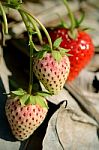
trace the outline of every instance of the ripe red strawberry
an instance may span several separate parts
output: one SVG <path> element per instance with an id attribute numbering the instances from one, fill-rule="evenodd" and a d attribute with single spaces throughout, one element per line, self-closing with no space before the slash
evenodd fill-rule
<path id="1" fill-rule="evenodd" d="M 17 139 L 22 141 L 26 139 L 38 128 L 45 118 L 46 115 L 48 110 L 47 107 L 47 103 L 45 98 L 39 95 L 40 96 L 33 96 L 28 94 L 21 91 L 21 94 L 18 94 L 20 93 L 15 91 L 12 93 L 19 95 L 19 96 L 10 97 L 7 101 L 5 107 L 6 115 L 9 123 L 12 130 L 13 135 L 17 138 Z M 27 104 L 22 104 L 25 103 Z"/>
<path id="2" fill-rule="evenodd" d="M 62 39 L 62 43 L 61 41 L 60 47 L 62 47 L 70 50 L 69 53 L 72 54 L 69 58 L 70 62 L 70 71 L 67 81 L 70 81 L 75 79 L 83 68 L 86 66 L 92 57 L 94 53 L 94 47 L 91 37 L 86 32 L 82 31 L 79 31 L 78 29 L 78 34 L 76 39 L 72 39 L 68 34 L 68 32 L 69 30 L 65 28 L 56 28 L 54 29 L 49 32 L 53 42 L 58 38 L 61 37 Z"/>
<path id="3" fill-rule="evenodd" d="M 58 38 L 61 37 L 62 39 L 62 43 L 61 41 L 60 47 L 70 50 L 69 53 L 70 54 L 72 54 L 73 55 L 69 57 L 70 63 L 70 72 L 67 81 L 71 81 L 75 79 L 83 68 L 86 66 L 91 59 L 94 53 L 94 46 L 91 38 L 89 34 L 88 34 L 83 30 L 82 32 L 81 29 L 79 27 L 84 17 L 82 16 L 80 20 L 77 20 L 74 16 L 70 9 L 66 0 L 64 0 L 64 3 L 68 11 L 71 23 L 71 25 L 69 26 L 64 22 L 63 21 L 61 27 L 56 27 L 49 31 L 49 33 L 53 42 Z"/>

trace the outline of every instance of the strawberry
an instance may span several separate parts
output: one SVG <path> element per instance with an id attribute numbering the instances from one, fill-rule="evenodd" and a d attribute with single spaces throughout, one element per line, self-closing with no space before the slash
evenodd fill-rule
<path id="1" fill-rule="evenodd" d="M 35 74 L 38 79 L 51 94 L 57 94 L 63 87 L 69 73 L 70 67 L 70 63 L 68 57 L 65 55 L 67 50 L 63 49 L 59 47 L 60 44 L 62 39 L 60 38 L 56 40 L 53 45 L 55 46 L 53 47 L 57 49 L 56 50 L 52 50 L 52 52 L 46 52 L 43 48 L 43 50 L 39 52 L 41 53 L 45 52 L 44 56 L 41 59 L 37 57 L 34 58 L 33 70 Z"/>
<path id="2" fill-rule="evenodd" d="M 28 94 L 21 89 L 21 90 L 11 92 L 15 95 L 8 98 L 8 99 L 5 106 L 5 110 L 8 121 L 12 130 L 13 135 L 17 138 L 17 139 L 22 141 L 26 139 L 38 128 L 45 118 L 46 115 L 48 110 L 47 105 L 46 99 L 39 94 L 34 96 Z"/>
<path id="3" fill-rule="evenodd" d="M 54 29 L 49 32 L 52 39 L 52 41 L 54 41 L 58 38 L 61 37 L 62 39 L 62 43 L 61 41 L 60 47 L 62 47 L 70 50 L 69 53 L 72 54 L 69 58 L 70 62 L 70 71 L 67 81 L 71 81 L 75 79 L 83 68 L 86 66 L 92 57 L 94 53 L 94 47 L 91 37 L 86 32 L 82 31 L 79 31 L 78 29 L 78 34 L 76 39 L 72 39 L 68 34 L 68 32 L 69 30 L 65 28 L 56 28 Z"/>
<path id="4" fill-rule="evenodd" d="M 65 22 L 63 22 L 61 26 L 56 27 L 50 30 L 49 33 L 51 37 L 53 43 L 57 38 L 61 37 L 62 39 L 62 43 L 61 41 L 60 47 L 70 50 L 69 53 L 69 54 L 73 54 L 69 57 L 70 63 L 70 72 L 67 81 L 71 81 L 75 79 L 83 68 L 88 64 L 92 57 L 94 53 L 94 46 L 91 38 L 90 35 L 83 30 L 81 30 L 79 26 L 83 19 L 83 15 L 79 21 L 76 19 L 75 18 L 70 10 L 70 9 L 66 0 L 64 0 L 65 5 L 69 13 L 71 23 L 71 27 L 67 26 Z"/>

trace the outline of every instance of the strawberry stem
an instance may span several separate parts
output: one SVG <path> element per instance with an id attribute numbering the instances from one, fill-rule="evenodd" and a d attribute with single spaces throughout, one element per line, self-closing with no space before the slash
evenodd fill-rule
<path id="1" fill-rule="evenodd" d="M 43 30 L 48 40 L 51 50 L 52 50 L 52 42 L 48 32 L 41 22 L 34 16 L 27 11 L 26 11 L 23 9 L 18 9 L 20 10 L 34 19 L 40 26 Z"/>
<path id="2" fill-rule="evenodd" d="M 16 9 L 20 12 L 23 12 L 26 16 L 27 14 L 28 20 L 29 21 L 30 19 L 30 21 L 37 32 L 38 36 L 39 39 L 41 44 L 42 44 L 42 37 L 39 29 L 36 24 L 37 23 L 38 23 L 40 27 L 41 27 L 45 34 L 48 40 L 49 45 L 51 49 L 52 52 L 53 45 L 52 47 L 52 42 L 50 36 L 48 32 L 42 23 L 33 15 L 26 10 L 25 9 L 21 9 L 21 7 L 20 7 L 22 3 L 22 1 L 20 0 L 20 2 L 14 3 L 4 3 L 4 7 L 5 5 L 6 7 Z"/>
<path id="3" fill-rule="evenodd" d="M 30 27 L 27 20 L 26 21 L 26 17 L 24 13 L 20 10 L 19 11 L 19 12 L 23 20 L 25 25 L 28 32 L 29 39 L 30 53 L 30 74 L 29 83 L 29 87 L 28 91 L 31 96 L 32 91 L 33 77 L 33 60 L 32 55 L 33 57 L 33 52 L 34 44 L 32 40 L 32 35 L 30 31 Z"/>
<path id="4" fill-rule="evenodd" d="M 33 19 L 32 18 L 32 17 L 26 14 L 28 19 L 31 23 L 36 31 L 41 45 L 43 44 L 42 36 L 40 31 L 37 25 L 36 24 L 35 20 Z"/>
<path id="5" fill-rule="evenodd" d="M 32 92 L 33 78 L 33 57 L 32 59 L 33 53 L 33 45 L 32 36 L 33 35 L 29 34 L 29 38 L 30 52 L 30 75 L 29 88 L 29 92 L 30 96 Z"/>
<path id="6" fill-rule="evenodd" d="M 70 19 L 71 23 L 71 27 L 70 28 L 72 34 L 76 25 L 75 19 L 73 13 L 72 13 L 68 4 L 67 0 L 63 0 L 66 7 L 67 8 Z"/>
<path id="7" fill-rule="evenodd" d="M 8 34 L 8 27 L 6 14 L 4 9 L 0 1 L 0 9 L 3 17 L 4 25 L 4 30 L 5 34 Z"/>

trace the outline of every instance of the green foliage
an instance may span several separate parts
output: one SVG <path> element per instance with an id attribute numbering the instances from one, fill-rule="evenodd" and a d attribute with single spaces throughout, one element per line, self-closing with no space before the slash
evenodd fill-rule
<path id="1" fill-rule="evenodd" d="M 69 30 L 71 31 L 68 31 L 68 34 L 70 38 L 75 40 L 77 38 L 78 34 L 78 33 L 77 29 L 72 30 L 74 31 Z"/>
<path id="2" fill-rule="evenodd" d="M 43 59 L 43 57 L 48 53 L 46 52 L 51 52 L 51 49 L 49 45 L 47 44 L 43 46 L 42 49 L 36 52 L 35 52 L 34 56 L 39 59 Z"/>
<path id="3" fill-rule="evenodd" d="M 45 98 L 41 96 L 37 95 L 35 96 L 30 96 L 30 103 L 34 105 L 35 104 L 37 104 L 41 106 L 41 107 L 45 107 L 48 108 L 47 104 L 45 102 Z"/>
<path id="4" fill-rule="evenodd" d="M 15 91 L 11 91 L 12 94 L 19 96 L 22 96 L 27 93 L 22 89 L 20 87 L 19 89 Z"/>
<path id="5" fill-rule="evenodd" d="M 15 94 L 15 98 L 16 96 L 19 97 L 20 101 L 22 106 L 30 104 L 35 105 L 37 104 L 41 106 L 41 107 L 45 107 L 48 108 L 48 107 L 45 101 L 45 97 L 50 95 L 50 94 L 46 92 L 42 93 L 44 92 L 38 92 L 34 95 L 28 94 L 27 92 L 20 88 L 21 89 L 19 89 L 15 91 L 12 91 L 11 93 L 13 97 Z"/>
<path id="6" fill-rule="evenodd" d="M 60 38 L 56 39 L 53 44 L 53 47 L 58 48 L 60 45 L 62 41 L 62 40 L 61 36 Z"/>
<path id="7" fill-rule="evenodd" d="M 4 6 L 6 6 L 6 8 L 12 8 L 17 10 L 18 9 L 19 9 L 22 3 L 22 0 L 6 0 L 6 3 L 5 1 Z"/>
<path id="8" fill-rule="evenodd" d="M 60 52 L 63 57 L 66 53 L 70 51 L 71 50 L 67 49 L 59 47 Z"/>
<path id="9" fill-rule="evenodd" d="M 36 94 L 40 96 L 47 97 L 47 96 L 51 96 L 51 94 L 47 92 L 37 92 Z"/>
<path id="10" fill-rule="evenodd" d="M 46 55 L 47 51 L 46 50 L 42 50 L 38 52 L 37 52 L 35 56 L 39 59 L 41 59 Z"/>
<path id="11" fill-rule="evenodd" d="M 52 53 L 53 58 L 58 62 L 60 62 L 62 58 L 62 56 L 60 52 L 60 51 L 53 50 Z"/>
<path id="12" fill-rule="evenodd" d="M 22 0 L 8 0 L 6 1 L 10 4 L 15 4 L 13 5 L 20 3 L 22 3 Z"/>
<path id="13" fill-rule="evenodd" d="M 25 105 L 30 96 L 29 94 L 24 94 L 20 99 L 21 105 Z"/>
<path id="14" fill-rule="evenodd" d="M 52 51 L 51 50 L 50 46 L 47 44 L 43 46 L 43 50 L 46 50 L 48 52 Z"/>
<path id="15" fill-rule="evenodd" d="M 85 17 L 85 13 L 83 12 L 82 11 L 79 19 L 78 20 L 75 16 L 75 24 L 76 22 L 75 28 L 81 27 L 80 26 L 83 21 Z"/>

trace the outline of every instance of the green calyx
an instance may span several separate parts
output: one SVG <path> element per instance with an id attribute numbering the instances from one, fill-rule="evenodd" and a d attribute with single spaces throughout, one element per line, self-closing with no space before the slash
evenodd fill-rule
<path id="1" fill-rule="evenodd" d="M 45 97 L 51 95 L 49 93 L 45 92 L 36 92 L 35 95 L 28 94 L 27 92 L 20 88 L 19 89 L 15 91 L 11 91 L 11 97 L 18 97 L 20 100 L 21 105 L 24 106 L 29 104 L 36 105 L 37 104 L 41 106 L 42 107 L 44 107 L 48 109 L 48 106 L 46 102 L 45 101 Z"/>
<path id="2" fill-rule="evenodd" d="M 69 52 L 69 50 L 64 48 L 61 48 L 60 45 L 62 41 L 62 40 L 61 36 L 60 38 L 56 39 L 53 44 L 53 49 L 55 50 L 52 51 L 52 55 L 55 60 L 59 63 L 61 60 L 63 56 L 68 55 L 67 52 Z"/>
<path id="3" fill-rule="evenodd" d="M 69 56 L 71 55 L 67 53 L 69 52 L 69 50 L 64 48 L 61 48 L 60 45 L 62 41 L 62 40 L 61 36 L 60 38 L 56 39 L 53 44 L 53 49 L 51 49 L 49 45 L 44 45 L 41 51 L 35 53 L 35 57 L 39 59 L 43 59 L 44 57 L 44 55 L 45 57 L 47 53 L 51 53 L 53 57 L 55 60 L 56 61 L 59 63 L 61 61 L 62 57 L 66 55 Z"/>
<path id="4" fill-rule="evenodd" d="M 64 4 L 66 8 L 67 9 L 71 24 L 70 25 L 69 27 L 62 19 L 60 27 L 63 27 L 69 30 L 68 33 L 69 37 L 72 39 L 76 39 L 78 34 L 77 31 L 77 30 L 80 26 L 83 20 L 84 20 L 84 16 L 85 16 L 84 12 L 82 12 L 80 19 L 77 19 L 72 12 L 68 4 L 67 0 L 63 0 Z"/>

